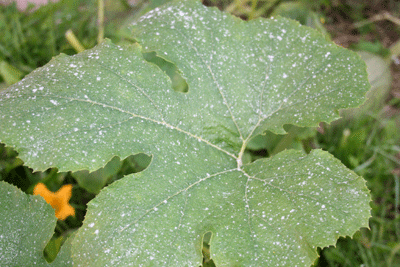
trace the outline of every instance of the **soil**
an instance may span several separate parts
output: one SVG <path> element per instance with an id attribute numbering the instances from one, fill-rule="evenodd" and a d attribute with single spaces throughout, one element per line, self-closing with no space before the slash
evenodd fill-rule
<path id="1" fill-rule="evenodd" d="M 363 8 L 358 15 L 364 16 L 362 19 L 354 20 L 354 13 L 352 19 L 350 11 L 345 13 L 346 5 L 353 4 L 361 1 L 353 0 L 336 0 L 336 5 L 329 10 L 324 10 L 327 17 L 327 22 L 325 26 L 328 31 L 332 36 L 333 41 L 337 44 L 347 48 L 354 44 L 358 44 L 361 40 L 373 42 L 379 41 L 383 46 L 388 49 L 399 41 L 400 43 L 400 1 L 396 0 L 374 0 L 361 2 Z M 392 60 L 391 67 L 392 82 L 391 91 L 387 100 L 387 104 L 383 110 L 383 116 L 390 117 L 395 117 L 397 122 L 398 127 L 400 127 L 400 55 Z M 400 175 L 400 165 L 392 171 L 393 175 Z M 360 25 L 365 25 L 371 30 L 365 33 Z M 387 19 L 387 15 L 392 16 L 399 21 L 391 21 Z M 400 151 L 396 156 L 400 160 Z M 398 103 L 393 105 L 389 103 Z"/>
<path id="2" fill-rule="evenodd" d="M 384 18 L 385 13 L 398 19 L 400 13 L 395 14 L 392 10 L 399 10 L 400 5 L 399 1 L 383 1 L 379 0 L 371 1 L 365 1 L 359 15 L 366 19 L 356 21 L 349 16 L 349 12 L 345 12 L 347 6 L 351 4 L 355 5 L 355 1 L 335 1 L 338 3 L 329 10 L 324 10 L 327 17 L 327 22 L 325 26 L 328 31 L 332 36 L 333 41 L 337 44 L 347 48 L 354 44 L 358 44 L 361 40 L 373 42 L 379 41 L 384 47 L 388 49 L 397 42 L 400 42 L 400 25 L 388 20 Z M 388 101 L 395 98 L 400 100 L 400 57 L 397 57 L 397 60 L 393 60 L 391 65 L 392 83 L 392 87 L 390 97 Z M 370 28 L 372 30 L 367 33 L 363 33 L 360 24 Z M 386 108 L 397 109 L 399 108 L 394 106 Z"/>

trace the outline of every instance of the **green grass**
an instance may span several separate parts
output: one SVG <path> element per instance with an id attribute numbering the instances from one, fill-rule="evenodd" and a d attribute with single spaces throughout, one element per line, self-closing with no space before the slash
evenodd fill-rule
<path id="1" fill-rule="evenodd" d="M 337 157 L 348 167 L 366 179 L 368 188 L 371 190 L 372 200 L 371 204 L 373 216 L 370 220 L 370 229 L 363 229 L 355 235 L 354 239 L 342 238 L 338 241 L 336 249 L 332 247 L 323 250 L 321 258 L 316 266 L 364 266 L 400 266 L 400 209 L 399 197 L 400 193 L 399 182 L 399 177 L 393 172 L 400 162 L 396 155 L 399 151 L 400 147 L 398 143 L 400 134 L 398 122 L 399 117 L 371 116 L 366 115 L 355 121 L 343 121 L 332 126 L 324 126 L 324 134 L 320 133 L 310 142 L 314 145 L 328 151 Z"/>
<path id="2" fill-rule="evenodd" d="M 54 56 L 60 53 L 73 54 L 76 52 L 69 43 L 65 41 L 64 33 L 70 28 L 74 31 L 85 47 L 91 47 L 95 45 L 95 38 L 97 34 L 95 17 L 96 11 L 95 6 L 88 1 L 78 1 L 62 1 L 58 3 L 53 3 L 43 6 L 34 12 L 30 12 L 24 13 L 17 10 L 15 3 L 8 6 L 0 6 L 0 30 L 3 34 L 0 35 L 0 62 L 6 62 L 18 70 L 24 75 L 45 64 Z M 6 80 L 7 73 L 1 72 L 1 79 Z"/>
<path id="3" fill-rule="evenodd" d="M 354 120 L 344 120 L 328 125 L 321 126 L 319 131 L 289 128 L 289 136 L 273 136 L 274 143 L 266 145 L 261 139 L 253 144 L 252 150 L 246 151 L 249 161 L 265 156 L 272 155 L 286 148 L 302 149 L 307 152 L 314 148 L 321 148 L 331 153 L 343 162 L 346 166 L 365 178 L 372 195 L 371 207 L 373 216 L 370 220 L 370 229 L 362 229 L 352 238 L 340 238 L 336 247 L 321 249 L 321 257 L 314 266 L 360 266 L 379 267 L 400 266 L 400 180 L 399 173 L 400 160 L 397 156 L 400 151 L 400 116 L 388 116 L 381 112 L 377 114 L 366 114 Z M 46 5 L 34 12 L 26 14 L 17 10 L 15 6 L 0 6 L 0 32 L 5 33 L 0 36 L 0 82 L 13 83 L 36 68 L 45 64 L 54 56 L 60 53 L 73 54 L 77 52 L 65 38 L 66 31 L 71 29 L 82 45 L 87 49 L 97 44 L 98 28 L 96 21 L 97 11 L 97 0 L 78 0 Z M 33 186 L 39 181 L 43 182 L 54 191 L 67 183 L 74 184 L 72 203 L 77 210 L 77 216 L 58 223 L 54 237 L 47 247 L 45 254 L 49 260 L 54 259 L 62 242 L 73 231 L 80 226 L 85 214 L 86 203 L 95 196 L 81 188 L 70 173 L 58 173 L 56 169 L 33 173 L 31 169 L 25 167 L 15 151 L 0 144 L 0 180 L 4 180 L 17 186 L 27 193 L 32 193 Z M 324 32 L 323 22 L 326 17 L 325 11 L 335 8 L 330 1 L 274 1 L 270 0 L 228 1 L 208 0 L 207 5 L 217 5 L 220 9 L 228 10 L 246 19 L 278 13 L 280 3 L 287 2 L 308 8 L 301 19 Z M 166 1 L 142 1 L 135 7 L 130 7 L 126 1 L 118 1 L 118 6 L 105 2 L 105 36 L 117 42 L 124 41 L 117 28 L 124 23 L 124 17 L 135 16 Z M 351 20 L 365 20 L 361 6 L 351 5 L 352 1 L 346 1 L 346 5 L 342 9 L 352 15 Z M 120 178 L 126 173 L 135 171 L 135 160 L 123 163 L 122 168 L 110 181 Z M 380 43 L 373 42 L 375 46 L 367 45 L 368 49 L 376 49 L 379 53 L 385 49 Z M 395 108 L 399 107 L 399 99 L 392 99 L 388 104 Z M 206 259 L 206 266 L 213 266 L 212 260 Z M 209 248 L 207 243 L 203 251 L 206 256 Z M 375 31 L 371 26 L 364 31 Z M 165 69 L 171 72 L 172 77 L 175 69 Z M 79 1 L 80 9 L 74 8 Z M 363 45 L 354 46 L 362 49 Z"/>

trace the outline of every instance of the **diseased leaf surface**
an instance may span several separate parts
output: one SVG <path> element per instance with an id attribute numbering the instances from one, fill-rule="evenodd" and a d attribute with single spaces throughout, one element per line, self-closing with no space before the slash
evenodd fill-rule
<path id="1" fill-rule="evenodd" d="M 43 198 L 39 196 L 28 196 L 14 186 L 0 181 L 0 258 L 1 266 L 48 266 L 43 254 L 43 250 L 53 234 L 57 219 L 51 206 L 45 202 Z"/>
<path id="2" fill-rule="evenodd" d="M 0 95 L 0 141 L 17 147 L 21 158 L 30 166 L 41 170 L 54 165 L 62 171 L 95 170 L 105 165 L 114 155 L 123 158 L 141 152 L 152 155 L 152 162 L 146 170 L 115 182 L 103 190 L 89 205 L 84 224 L 72 242 L 72 254 L 76 266 L 199 266 L 202 261 L 202 237 L 207 232 L 212 232 L 211 256 L 217 266 L 309 266 L 316 258 L 316 247 L 334 244 L 339 235 L 351 235 L 360 227 L 367 225 L 370 214 L 368 191 L 363 180 L 325 152 L 318 150 L 306 155 L 291 150 L 246 165 L 242 164 L 243 151 L 251 138 L 267 130 L 283 133 L 283 125 L 315 126 L 321 121 L 329 122 L 337 118 L 337 109 L 359 105 L 368 87 L 365 65 L 357 55 L 327 41 L 315 31 L 283 18 L 245 22 L 194 1 L 184 1 L 170 4 L 150 12 L 131 27 L 132 35 L 139 40 L 145 51 L 156 51 L 158 55 L 176 64 L 190 88 L 187 93 L 175 92 L 167 75 L 143 59 L 141 46 L 121 47 L 108 42 L 73 57 L 59 56 L 46 65 Z"/>

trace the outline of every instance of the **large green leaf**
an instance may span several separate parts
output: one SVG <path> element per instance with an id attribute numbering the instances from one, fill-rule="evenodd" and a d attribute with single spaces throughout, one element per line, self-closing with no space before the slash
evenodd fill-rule
<path id="1" fill-rule="evenodd" d="M 211 231 L 211 256 L 217 266 L 308 266 L 317 258 L 316 248 L 334 244 L 339 236 L 352 235 L 359 227 L 367 226 L 370 213 L 368 191 L 363 180 L 325 152 L 317 150 L 307 155 L 291 150 L 245 165 L 241 161 L 247 144 L 255 136 L 268 130 L 284 134 L 283 125 L 315 126 L 321 121 L 330 122 L 338 117 L 337 109 L 359 105 L 368 87 L 365 65 L 357 55 L 327 41 L 314 30 L 283 18 L 245 22 L 194 1 L 183 1 L 170 4 L 150 12 L 131 27 L 132 34 L 143 46 L 120 47 L 107 42 L 95 48 L 72 57 L 59 56 L 0 95 L 0 141 L 17 148 L 20 158 L 39 171 L 55 165 L 61 171 L 87 169 L 91 171 L 102 167 L 115 156 L 122 158 L 141 152 L 152 156 L 152 162 L 146 171 L 120 179 L 104 189 L 90 202 L 84 224 L 72 242 L 72 255 L 76 266 L 199 266 L 203 260 L 201 252 L 203 235 Z M 176 65 L 189 86 L 188 93 L 175 92 L 167 75 L 156 66 L 144 61 L 142 51 L 152 51 Z"/>

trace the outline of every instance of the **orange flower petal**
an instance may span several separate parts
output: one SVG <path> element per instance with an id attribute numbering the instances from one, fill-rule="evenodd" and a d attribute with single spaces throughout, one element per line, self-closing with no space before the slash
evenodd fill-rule
<path id="1" fill-rule="evenodd" d="M 72 184 L 68 184 L 61 187 L 56 193 L 56 195 L 60 198 L 66 199 L 68 202 L 72 195 Z"/>
<path id="2" fill-rule="evenodd" d="M 73 207 L 71 205 L 67 204 L 68 205 L 64 205 L 60 210 L 56 211 L 56 217 L 61 220 L 65 220 L 68 216 L 73 216 L 75 215 L 75 211 Z"/>
<path id="3" fill-rule="evenodd" d="M 54 197 L 54 193 L 48 190 L 46 186 L 42 183 L 38 183 L 34 188 L 33 193 L 34 195 L 38 195 L 42 196 L 49 204 L 51 204 L 47 201 Z"/>
<path id="4" fill-rule="evenodd" d="M 47 203 L 49 203 L 55 210 L 55 214 L 57 218 L 61 220 L 65 220 L 69 215 L 74 216 L 75 212 L 74 208 L 68 203 L 72 195 L 72 184 L 62 186 L 56 193 L 49 191 L 46 186 L 42 183 L 38 183 L 35 187 L 33 191 L 34 195 L 39 195 L 43 197 Z"/>

